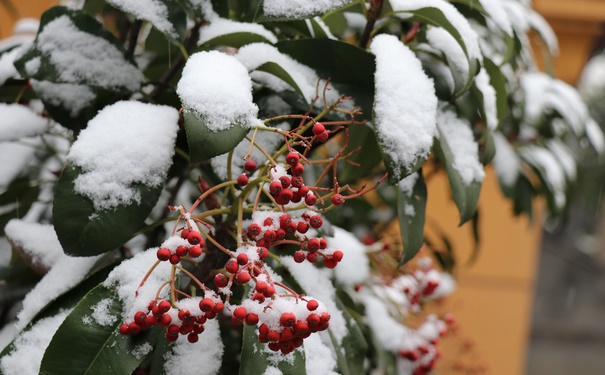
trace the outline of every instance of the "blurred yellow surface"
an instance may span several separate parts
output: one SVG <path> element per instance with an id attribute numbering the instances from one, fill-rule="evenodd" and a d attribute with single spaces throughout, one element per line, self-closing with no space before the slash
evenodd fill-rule
<path id="1" fill-rule="evenodd" d="M 4 1 L 0 1 L 0 37 L 3 38 L 11 35 L 14 23 L 17 19 L 29 17 L 39 19 L 43 12 L 50 7 L 57 4 L 59 0 L 6 0 Z M 6 4 L 12 4 L 12 8 L 11 6 Z"/>

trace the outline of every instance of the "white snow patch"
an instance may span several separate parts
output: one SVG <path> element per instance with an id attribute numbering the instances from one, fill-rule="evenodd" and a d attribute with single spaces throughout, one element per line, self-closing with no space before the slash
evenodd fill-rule
<path id="1" fill-rule="evenodd" d="M 479 160 L 478 155 L 478 146 L 474 139 L 473 133 L 467 120 L 461 119 L 457 117 L 456 113 L 449 110 L 441 110 L 438 115 L 438 120 L 439 135 L 440 140 L 448 145 L 454 159 L 452 164 L 454 169 L 458 172 L 464 185 L 468 186 L 473 182 L 481 182 L 485 176 L 483 166 Z"/>
<path id="2" fill-rule="evenodd" d="M 330 354 L 330 348 L 324 344 L 320 336 L 313 334 L 306 339 L 305 340 L 304 348 L 305 354 L 305 368 L 307 375 L 338 375 L 338 372 L 333 371 L 337 364 L 335 359 Z"/>
<path id="3" fill-rule="evenodd" d="M 503 184 L 509 187 L 514 187 L 520 172 L 521 162 L 518 156 L 512 146 L 500 132 L 496 132 L 493 134 L 494 138 L 496 152 L 492 162 L 498 177 Z"/>
<path id="4" fill-rule="evenodd" d="M 440 27 L 430 27 L 426 32 L 427 39 L 430 45 L 443 53 L 458 87 L 462 88 L 469 77 L 469 61 L 460 45 L 456 41 L 452 35 L 444 29 Z"/>
<path id="5" fill-rule="evenodd" d="M 173 25 L 168 18 L 169 14 L 168 8 L 164 2 L 160 0 L 107 0 L 108 3 L 123 11 L 132 15 L 136 18 L 148 21 L 160 31 L 176 40 L 179 36 Z"/>
<path id="6" fill-rule="evenodd" d="M 67 159 L 76 166 L 82 168 L 82 172 L 75 180 L 75 192 L 92 199 L 96 211 L 109 209 L 141 201 L 140 193 L 131 186 L 140 182 L 149 187 L 156 187 L 161 185 L 171 164 L 178 125 L 178 112 L 172 107 L 123 101 L 104 108 L 90 121 L 87 128 L 82 131 L 70 150 Z"/>
<path id="7" fill-rule="evenodd" d="M 398 184 L 399 188 L 408 198 L 412 196 L 413 192 L 413 189 L 417 181 L 419 176 L 419 172 L 415 172 L 402 179 Z"/>
<path id="8" fill-rule="evenodd" d="M 327 237 L 330 247 L 342 251 L 344 255 L 341 261 L 334 269 L 335 278 L 338 282 L 343 284 L 352 285 L 364 282 L 369 278 L 370 272 L 369 261 L 365 252 L 366 246 L 362 243 L 351 233 L 339 227 L 333 226 L 334 232 L 334 237 Z"/>
<path id="9" fill-rule="evenodd" d="M 537 12 L 531 9 L 527 9 L 528 13 L 528 19 L 529 23 L 533 29 L 537 31 L 543 39 L 552 55 L 558 55 L 559 51 L 558 45 L 558 41 L 555 33 L 549 24 L 544 18 L 544 17 Z"/>
<path id="10" fill-rule="evenodd" d="M 259 24 L 233 21 L 228 19 L 220 18 L 213 19 L 211 23 L 200 30 L 200 37 L 198 41 L 198 45 L 201 45 L 211 40 L 220 36 L 237 33 L 249 33 L 256 34 L 261 36 L 271 43 L 277 43 L 277 37 L 271 32 L 261 25 Z"/>
<path id="11" fill-rule="evenodd" d="M 59 106 L 65 109 L 70 113 L 71 117 L 76 117 L 96 99 L 96 95 L 90 87 L 83 85 L 68 83 L 55 83 L 48 81 L 40 81 L 32 79 L 30 81 L 32 88 L 40 98 L 51 105 Z"/>
<path id="12" fill-rule="evenodd" d="M 494 88 L 490 85 L 490 79 L 485 69 L 482 68 L 475 78 L 475 84 L 478 90 L 482 93 L 483 99 L 483 105 L 485 113 L 486 118 L 484 119 L 488 128 L 492 130 L 496 129 L 498 125 L 497 106 L 496 92 Z"/>
<path id="13" fill-rule="evenodd" d="M 114 315 L 110 314 L 109 312 L 113 303 L 112 299 L 107 298 L 100 301 L 90 308 L 93 310 L 92 317 L 95 321 L 97 323 L 102 326 L 109 326 L 115 323 L 118 318 Z"/>
<path id="14" fill-rule="evenodd" d="M 148 354 L 153 350 L 153 347 L 148 343 L 146 342 L 136 346 L 135 347 L 131 352 L 131 354 L 135 356 L 138 359 L 142 358 Z"/>
<path id="15" fill-rule="evenodd" d="M 263 4 L 263 10 L 266 15 L 272 17 L 303 18 L 318 15 L 343 6 L 351 2 L 353 0 L 265 0 Z"/>
<path id="16" fill-rule="evenodd" d="M 375 79 L 376 93 L 374 106 L 376 130 L 383 149 L 397 168 L 394 178 L 398 180 L 402 169 L 412 168 L 418 159 L 427 157 L 433 143 L 433 137 L 435 133 L 437 102 L 433 81 L 424 73 L 420 62 L 412 51 L 394 36 L 384 34 L 375 37 L 370 47 L 371 51 L 376 55 L 376 65 Z"/>
<path id="17" fill-rule="evenodd" d="M 605 151 L 605 137 L 601 129 L 597 123 L 591 117 L 586 124 L 586 135 L 588 139 L 596 151 L 601 154 Z"/>
<path id="18" fill-rule="evenodd" d="M 5 234 L 15 246 L 21 248 L 26 257 L 30 259 L 32 264 L 38 269 L 45 270 L 49 270 L 64 254 L 60 243 L 52 225 L 29 222 L 17 219 L 11 219 L 5 227 Z"/>
<path id="19" fill-rule="evenodd" d="M 27 331 L 19 335 L 15 341 L 15 349 L 9 354 L 4 356 L 0 361 L 0 371 L 5 375 L 38 375 L 43 356 L 54 334 L 70 312 L 70 310 L 64 310 L 56 315 L 40 320 Z"/>
<path id="20" fill-rule="evenodd" d="M 220 369 L 224 346 L 221 339 L 219 327 L 217 320 L 213 319 L 208 321 L 204 324 L 205 330 L 199 337 L 199 341 L 193 344 L 189 343 L 186 337 L 181 335 L 177 341 L 172 346 L 172 351 L 164 357 L 165 362 L 164 369 L 167 375 L 187 375 L 191 374 L 202 375 L 215 375 Z"/>
<path id="21" fill-rule="evenodd" d="M 499 29 L 503 31 L 509 36 L 513 37 L 513 31 L 511 21 L 508 16 L 506 12 L 503 8 L 500 0 L 479 0 L 482 6 L 489 16 L 489 20 L 493 22 Z"/>
<path id="22" fill-rule="evenodd" d="M 557 139 L 552 139 L 547 142 L 547 147 L 551 150 L 553 154 L 559 162 L 569 180 L 574 181 L 577 176 L 577 163 L 573 154 L 569 147 L 562 142 L 561 140 Z"/>
<path id="23" fill-rule="evenodd" d="M 19 76 L 18 72 L 13 64 L 15 59 L 20 53 L 20 48 L 16 47 L 9 51 L 5 52 L 0 55 L 0 85 L 3 85 L 7 80 L 11 78 L 15 78 Z"/>
<path id="24" fill-rule="evenodd" d="M 249 127 L 261 122 L 257 119 L 258 107 L 252 102 L 252 82 L 245 67 L 235 58 L 217 51 L 194 53 L 187 61 L 177 87 L 177 93 L 183 104 L 185 110 L 190 111 L 200 117 L 211 131 L 221 131 L 236 125 L 240 125 L 244 127 Z"/>
<path id="25" fill-rule="evenodd" d="M 566 202 L 565 190 L 566 186 L 565 173 L 559 162 L 553 154 L 547 149 L 539 146 L 529 145 L 521 148 L 520 151 L 521 156 L 529 163 L 540 171 L 546 183 L 549 187 L 553 194 L 556 206 L 562 208 Z"/>
<path id="26" fill-rule="evenodd" d="M 108 88 L 122 88 L 132 91 L 137 90 L 144 78 L 142 72 L 135 66 L 125 59 L 123 53 L 116 46 L 104 39 L 82 31 L 78 29 L 67 15 L 63 15 L 45 25 L 37 40 L 37 48 L 44 54 L 49 57 L 50 61 L 57 69 L 59 79 L 65 83 L 80 83 L 84 81 L 88 84 Z"/>
<path id="27" fill-rule="evenodd" d="M 8 104 L 0 103 L 0 118 L 2 118 L 2 124 L 0 127 L 0 141 L 15 140 L 25 137 L 35 136 L 45 132 L 49 121 L 39 116 L 26 106 L 15 104 Z"/>

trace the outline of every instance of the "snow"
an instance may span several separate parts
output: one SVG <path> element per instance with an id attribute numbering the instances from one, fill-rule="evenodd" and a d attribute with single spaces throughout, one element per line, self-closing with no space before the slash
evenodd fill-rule
<path id="1" fill-rule="evenodd" d="M 332 356 L 328 354 L 330 350 L 328 346 L 323 343 L 320 336 L 312 334 L 306 339 L 304 344 L 305 358 L 305 369 L 307 375 L 338 375 L 338 373 L 333 371 L 336 366 L 336 361 Z"/>
<path id="2" fill-rule="evenodd" d="M 167 5 L 162 0 L 107 0 L 108 3 L 123 11 L 132 15 L 136 18 L 148 21 L 160 31 L 173 39 L 178 39 L 179 36 L 173 25 L 168 18 L 169 12 Z"/>
<path id="3" fill-rule="evenodd" d="M 605 54 L 599 54 L 590 59 L 586 66 L 585 66 L 579 81 L 578 89 L 583 98 L 590 101 L 597 100 L 602 94 L 605 89 Z"/>
<path id="4" fill-rule="evenodd" d="M 310 17 L 319 14 L 325 13 L 329 11 L 343 6 L 351 2 L 353 0 L 264 0 L 263 7 L 263 11 L 267 16 L 274 17 L 301 18 Z"/>
<path id="5" fill-rule="evenodd" d="M 563 169 L 554 155 L 547 149 L 533 145 L 521 147 L 520 152 L 521 156 L 529 163 L 540 171 L 546 183 L 552 192 L 556 206 L 562 208 L 566 202 L 565 190 L 566 186 L 565 174 Z"/>
<path id="6" fill-rule="evenodd" d="M 413 192 L 413 189 L 417 181 L 419 176 L 419 172 L 415 172 L 402 179 L 398 184 L 399 188 L 408 198 L 412 196 Z"/>
<path id="7" fill-rule="evenodd" d="M 535 11 L 528 9 L 528 19 L 529 23 L 533 29 L 537 31 L 543 39 L 552 55 L 558 55 L 559 51 L 558 46 L 558 41 L 555 33 L 544 17 Z"/>
<path id="8" fill-rule="evenodd" d="M 244 170 L 244 157 L 250 150 L 250 143 L 246 138 L 234 148 L 231 164 L 231 171 L 233 179 L 238 177 Z M 255 143 L 259 145 L 271 156 L 283 142 L 283 137 L 273 132 L 258 130 L 255 140 Z M 213 169 L 217 176 L 223 180 L 227 180 L 227 169 L 228 153 L 217 156 L 211 159 L 211 164 Z M 251 158 L 257 162 L 259 169 L 266 157 L 257 147 L 253 147 Z M 289 128 L 288 122 L 283 122 L 274 127 L 284 130 Z M 254 131 L 250 131 L 247 136 L 252 138 Z"/>
<path id="9" fill-rule="evenodd" d="M 34 136 L 46 132 L 48 121 L 34 113 L 32 110 L 25 106 L 17 104 L 8 104 L 0 103 L 0 118 L 2 118 L 2 126 L 0 126 L 0 142 L 3 141 L 15 140 L 26 137 Z"/>
<path id="10" fill-rule="evenodd" d="M 597 123 L 591 118 L 586 122 L 586 136 L 596 151 L 601 154 L 605 151 L 605 138 L 601 129 Z"/>
<path id="11" fill-rule="evenodd" d="M 208 321 L 204 324 L 205 330 L 199 337 L 199 341 L 192 344 L 188 342 L 186 336 L 180 335 L 178 339 L 172 346 L 172 352 L 164 356 L 164 370 L 167 375 L 212 375 L 217 374 L 221 367 L 224 346 L 221 339 L 218 321 L 213 319 Z"/>
<path id="12" fill-rule="evenodd" d="M 478 90 L 482 93 L 483 99 L 483 105 L 486 117 L 485 120 L 487 127 L 491 130 L 497 129 L 498 124 L 496 91 L 491 85 L 489 76 L 483 67 L 479 72 L 475 78 L 475 84 Z"/>
<path id="13" fill-rule="evenodd" d="M 3 356 L 0 362 L 0 371 L 5 375 L 38 375 L 43 356 L 54 334 L 70 312 L 70 310 L 65 310 L 53 316 L 40 320 L 27 331 L 19 335 L 14 342 L 15 348 L 10 354 Z"/>
<path id="14" fill-rule="evenodd" d="M 15 326 L 15 322 L 14 321 L 10 321 L 4 325 L 5 326 L 0 329 L 0 352 L 4 350 L 4 348 L 10 344 L 14 339 L 18 333 Z"/>
<path id="15" fill-rule="evenodd" d="M 47 23 L 38 37 L 36 44 L 39 51 L 48 57 L 57 71 L 59 79 L 64 83 L 80 83 L 85 82 L 89 85 L 112 89 L 125 89 L 131 91 L 138 90 L 144 78 L 142 72 L 135 66 L 125 59 L 123 53 L 115 45 L 104 39 L 85 32 L 78 29 L 66 14 Z"/>
<path id="16" fill-rule="evenodd" d="M 118 318 L 115 316 L 110 314 L 109 311 L 113 303 L 113 300 L 109 298 L 100 301 L 90 308 L 93 310 L 92 315 L 92 319 L 98 324 L 102 326 L 110 326 L 116 322 Z"/>
<path id="17" fill-rule="evenodd" d="M 562 142 L 561 140 L 557 139 L 552 139 L 547 142 L 547 146 L 552 152 L 555 157 L 559 162 L 566 175 L 569 180 L 574 181 L 577 176 L 577 163 L 573 154 L 569 147 Z"/>
<path id="18" fill-rule="evenodd" d="M 83 171 L 74 181 L 76 193 L 83 195 L 91 199 L 97 211 L 110 209 L 135 202 L 140 203 L 140 193 L 131 185 L 141 183 L 149 187 L 157 187 L 161 185 L 171 164 L 178 125 L 178 111 L 172 107 L 124 101 L 106 107 L 97 114 L 89 123 L 87 128 L 82 131 L 67 156 L 68 160 Z"/>
<path id="19" fill-rule="evenodd" d="M 329 39 L 335 40 L 337 39 L 332 33 L 330 29 L 320 17 L 315 17 L 311 19 L 305 19 L 305 22 L 308 28 L 312 38 L 320 38 L 325 36 Z M 313 26 L 313 22 L 318 27 L 319 27 L 324 35 L 316 35 L 314 27 Z"/>
<path id="20" fill-rule="evenodd" d="M 11 78 L 15 78 L 19 76 L 19 74 L 15 67 L 13 63 L 16 57 L 20 55 L 20 48 L 16 47 L 9 51 L 5 52 L 0 55 L 0 85 L 3 85 L 7 80 Z"/>
<path id="21" fill-rule="evenodd" d="M 184 109 L 193 113 L 201 118 L 210 130 L 214 132 L 224 130 L 236 125 L 240 125 L 244 127 L 250 127 L 261 122 L 257 119 L 258 107 L 252 102 L 252 82 L 245 67 L 235 57 L 216 51 L 194 53 L 187 61 L 177 87 L 177 93 L 183 104 Z"/>
<path id="22" fill-rule="evenodd" d="M 494 138 L 496 152 L 492 162 L 498 177 L 503 184 L 509 187 L 514 187 L 520 172 L 521 162 L 518 156 L 512 146 L 500 132 L 496 132 L 493 134 Z"/>
<path id="23" fill-rule="evenodd" d="M 59 106 L 65 109 L 70 113 L 71 117 L 76 117 L 96 99 L 96 95 L 94 91 L 87 86 L 83 85 L 67 83 L 55 83 L 48 81 L 40 81 L 32 79 L 30 81 L 33 89 L 40 98 L 51 105 Z"/>
<path id="24" fill-rule="evenodd" d="M 17 328 L 22 329 L 48 304 L 83 281 L 91 270 L 102 256 L 82 257 L 70 257 L 66 255 L 61 255 L 50 270 L 26 296 L 23 301 L 23 308 L 18 314 L 18 319 Z"/>
<path id="25" fill-rule="evenodd" d="M 412 51 L 394 36 L 388 35 L 380 35 L 375 37 L 370 47 L 371 51 L 376 55 L 375 86 L 376 90 L 374 107 L 375 119 L 375 127 L 383 150 L 389 157 L 397 168 L 393 177 L 398 180 L 401 176 L 402 169 L 411 169 L 418 159 L 427 157 L 432 147 L 435 130 L 437 103 L 433 81 L 424 73 L 420 62 Z"/>
<path id="26" fill-rule="evenodd" d="M 341 261 L 334 269 L 335 278 L 340 283 L 347 285 L 352 285 L 364 282 L 369 278 L 370 272 L 369 261 L 365 253 L 366 246 L 362 243 L 351 233 L 339 227 L 333 226 L 335 236 L 327 238 L 330 247 L 342 251 L 344 255 Z"/>
<path id="27" fill-rule="evenodd" d="M 295 262 L 291 256 L 280 257 L 282 263 L 290 272 L 292 276 L 306 293 L 313 296 L 320 302 L 324 305 L 331 316 L 330 323 L 330 330 L 339 345 L 348 332 L 343 314 L 337 307 L 335 302 L 336 294 L 336 290 L 329 278 L 311 263 L 305 262 L 299 264 Z"/>
<path id="28" fill-rule="evenodd" d="M 268 366 L 264 372 L 263 375 L 281 375 L 283 374 L 280 369 L 272 366 Z"/>
<path id="29" fill-rule="evenodd" d="M 4 228 L 6 235 L 14 245 L 20 248 L 25 255 L 37 269 L 44 271 L 49 270 L 64 254 L 56 234 L 52 225 L 27 222 L 17 219 L 11 219 Z"/>
<path id="30" fill-rule="evenodd" d="M 489 20 L 491 20 L 497 27 L 503 31 L 509 36 L 513 37 L 513 31 L 512 27 L 511 22 L 501 4 L 501 0 L 479 0 L 483 8 L 489 16 Z"/>
<path id="31" fill-rule="evenodd" d="M 158 259 L 156 253 L 159 248 L 151 248 L 137 254 L 132 258 L 123 261 L 121 264 L 114 268 L 105 281 L 104 285 L 109 288 L 115 289 L 123 305 L 122 320 L 131 321 L 137 311 L 147 311 L 148 304 L 155 299 L 156 294 L 160 286 L 166 281 L 170 279 L 171 265 L 169 262 L 160 262 L 145 282 L 143 286 L 139 286 L 145 275 L 148 271 Z M 160 298 L 166 298 L 169 294 L 169 287 L 165 287 L 160 294 Z"/>
<path id="32" fill-rule="evenodd" d="M 442 52 L 452 72 L 454 79 L 459 87 L 463 87 L 469 76 L 469 62 L 461 46 L 457 43 L 452 35 L 444 29 L 440 27 L 429 27 L 426 32 L 426 37 L 431 46 Z"/>
<path id="33" fill-rule="evenodd" d="M 465 46 L 466 52 L 469 59 L 481 59 L 478 36 L 471 27 L 467 19 L 451 4 L 444 0 L 389 0 L 394 11 L 399 12 L 409 12 L 429 7 L 436 8 L 442 12 L 447 20 L 451 23 L 458 32 Z M 404 18 L 408 16 L 404 14 L 398 13 L 397 15 Z"/>
<path id="34" fill-rule="evenodd" d="M 148 354 L 153 350 L 153 347 L 147 342 L 146 342 L 136 346 L 135 347 L 131 352 L 131 354 L 135 356 L 138 360 L 142 358 Z"/>
<path id="35" fill-rule="evenodd" d="M 459 174 L 464 185 L 468 187 L 474 182 L 481 182 L 485 176 L 483 166 L 479 160 L 478 155 L 478 146 L 474 139 L 473 133 L 467 120 L 461 119 L 457 117 L 456 113 L 449 110 L 441 110 L 438 115 L 439 139 L 448 145 L 453 155 L 453 159 L 452 166 Z"/>
<path id="36" fill-rule="evenodd" d="M 198 41 L 198 45 L 202 45 L 207 42 L 217 37 L 230 34 L 239 33 L 249 33 L 256 34 L 261 36 L 271 43 L 277 43 L 277 37 L 271 32 L 261 25 L 259 24 L 233 21 L 228 19 L 220 18 L 216 19 L 213 19 L 211 23 L 200 30 L 200 37 Z"/>

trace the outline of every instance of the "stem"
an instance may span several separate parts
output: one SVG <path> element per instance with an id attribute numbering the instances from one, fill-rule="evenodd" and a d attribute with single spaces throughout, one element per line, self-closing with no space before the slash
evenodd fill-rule
<path id="1" fill-rule="evenodd" d="M 138 294 L 138 289 L 142 287 L 148 278 L 154 270 L 160 263 L 161 261 L 159 260 L 158 259 L 148 271 L 140 283 L 136 293 L 134 294 Z"/>
<path id="2" fill-rule="evenodd" d="M 370 0 L 370 7 L 367 13 L 367 22 L 359 42 L 359 47 L 363 49 L 367 48 L 370 39 L 370 35 L 373 29 L 377 19 L 378 19 L 382 10 L 383 4 L 383 0 Z"/>
<path id="3" fill-rule="evenodd" d="M 200 232 L 204 234 L 207 239 L 211 242 L 220 250 L 231 257 L 235 257 L 235 254 L 229 250 L 224 247 L 219 243 L 207 232 L 198 226 Z"/>
<path id="4" fill-rule="evenodd" d="M 177 265 L 173 266 L 178 269 L 184 273 L 192 279 L 204 292 L 210 290 L 202 283 L 191 273 L 184 268 L 180 266 L 175 266 Z"/>
<path id="5" fill-rule="evenodd" d="M 211 188 L 202 194 L 194 203 L 189 210 L 189 213 L 192 213 L 203 200 L 209 195 L 218 190 L 231 185 L 237 184 L 237 181 L 233 180 L 229 180 L 231 181 L 226 181 L 222 183 Z"/>

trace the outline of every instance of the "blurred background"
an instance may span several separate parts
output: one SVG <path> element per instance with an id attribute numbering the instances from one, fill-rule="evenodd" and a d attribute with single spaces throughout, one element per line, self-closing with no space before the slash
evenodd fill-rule
<path id="1" fill-rule="evenodd" d="M 474 252 L 472 223 L 458 228 L 458 213 L 451 198 L 446 177 L 438 175 L 430 180 L 427 219 L 429 235 L 449 238 L 459 260 L 456 272 L 458 291 L 445 302 L 443 308 L 454 313 L 459 323 L 457 331 L 443 343 L 443 357 L 438 370 L 439 374 L 548 375 L 570 374 L 605 375 L 605 224 L 600 213 L 605 209 L 600 205 L 605 179 L 605 167 L 596 160 L 580 156 L 579 184 L 574 204 L 561 222 L 544 224 L 543 202 L 535 201 L 533 223 L 526 217 L 514 217 L 511 203 L 503 197 L 492 169 L 488 168 L 481 194 L 479 207 L 480 221 L 478 228 L 481 240 L 475 261 L 469 262 Z M 605 0 L 533 0 L 533 7 L 546 18 L 558 36 L 560 53 L 556 58 L 540 58 L 543 69 L 573 85 L 578 85 L 596 121 L 605 125 L 605 56 L 598 55 L 605 47 Z M 0 39 L 12 35 L 15 20 L 26 17 L 38 18 L 46 8 L 57 4 L 58 0 L 0 0 Z M 539 59 L 543 54 L 543 47 L 535 37 L 535 53 Z"/>

